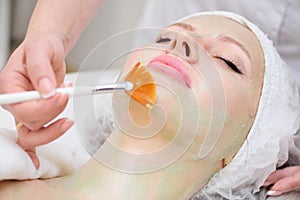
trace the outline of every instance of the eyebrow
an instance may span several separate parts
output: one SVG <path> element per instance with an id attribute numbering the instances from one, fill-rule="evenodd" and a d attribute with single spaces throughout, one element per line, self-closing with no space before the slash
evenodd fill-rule
<path id="1" fill-rule="evenodd" d="M 249 59 L 250 59 L 250 54 L 249 52 L 244 45 L 243 45 L 231 37 L 229 37 L 224 35 L 220 35 L 216 37 L 218 38 L 216 39 L 218 39 L 227 43 L 233 43 L 240 47 L 246 54 Z"/>
<path id="2" fill-rule="evenodd" d="M 192 32 L 196 31 L 196 28 L 193 26 L 192 25 L 181 22 L 176 22 L 178 23 L 175 23 L 169 26 L 175 26 L 185 29 L 189 31 L 194 31 Z"/>
<path id="3" fill-rule="evenodd" d="M 216 38 L 227 43 L 233 43 L 242 49 L 246 54 L 251 61 L 250 57 L 251 58 L 249 51 L 245 48 L 246 47 L 234 39 L 228 36 L 223 35 L 219 35 L 214 37 Z M 176 26 L 192 32 L 195 32 L 196 30 L 197 29 L 193 26 L 192 25 L 181 22 L 178 22 L 171 25 L 172 26 Z M 200 37 L 202 38 L 202 36 L 197 36 Z"/>

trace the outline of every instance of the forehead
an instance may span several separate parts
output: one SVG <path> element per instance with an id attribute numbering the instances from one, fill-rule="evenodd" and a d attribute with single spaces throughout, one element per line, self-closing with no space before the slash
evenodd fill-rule
<path id="1" fill-rule="evenodd" d="M 215 37 L 219 35 L 223 35 L 228 36 L 232 38 L 238 42 L 248 50 L 254 74 L 255 75 L 264 71 L 264 57 L 261 46 L 259 41 L 255 35 L 247 26 L 228 18 L 222 16 L 208 15 L 202 15 L 194 17 L 182 21 L 182 23 L 192 25 L 192 31 L 196 32 L 205 37 Z"/>

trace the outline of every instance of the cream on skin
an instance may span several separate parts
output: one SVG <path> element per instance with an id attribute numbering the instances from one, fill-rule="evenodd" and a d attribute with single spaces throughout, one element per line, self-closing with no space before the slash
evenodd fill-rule
<path id="1" fill-rule="evenodd" d="M 125 95 L 116 95 L 113 100 L 116 104 L 125 105 L 129 104 L 127 113 L 122 113 L 116 118 L 123 129 L 116 127 L 111 134 L 109 141 L 125 151 L 133 153 L 149 153 L 162 148 L 173 141 L 182 116 L 192 121 L 196 116 L 195 110 L 199 111 L 200 118 L 196 135 L 189 148 L 171 164 L 164 166 L 158 170 L 146 173 L 128 173 L 110 168 L 93 158 L 89 161 L 77 172 L 69 176 L 41 181 L 37 180 L 28 182 L 3 182 L 0 186 L 0 197 L 17 191 L 26 193 L 31 188 L 39 186 L 41 195 L 38 199 L 54 195 L 57 200 L 61 194 L 80 199 L 187 199 L 204 186 L 212 175 L 223 168 L 224 160 L 228 163 L 238 151 L 245 140 L 253 122 L 260 97 L 263 79 L 264 63 L 263 54 L 259 42 L 253 33 L 241 24 L 221 16 L 197 16 L 168 27 L 162 31 L 157 41 L 147 47 L 132 53 L 126 63 L 123 71 L 124 75 L 138 60 L 147 65 L 160 56 L 167 55 L 176 59 L 181 62 L 187 74 L 162 71 L 159 67 L 148 66 L 156 82 L 161 83 L 157 88 L 157 105 L 150 111 L 130 99 Z M 214 67 L 221 79 L 225 98 L 225 119 L 220 137 L 210 154 L 202 159 L 198 159 L 199 149 L 203 142 L 209 127 L 214 105 L 205 78 L 199 73 L 209 67 Z M 128 118 L 128 113 L 133 121 L 137 126 L 144 126 L 150 123 L 164 122 L 164 126 L 154 135 L 145 139 L 138 138 L 138 133 L 125 134 L 122 130 L 131 130 L 122 121 Z M 185 141 L 178 140 L 174 145 L 175 149 L 185 150 Z M 107 141 L 96 154 L 96 156 L 104 150 L 109 152 L 110 147 Z M 188 135 L 192 131 L 188 125 L 182 131 Z M 131 163 L 121 160 L 120 166 L 128 167 Z M 113 160 L 123 156 L 116 153 L 109 157 Z M 186 116 L 181 115 L 180 105 L 184 107 Z M 175 94 L 167 90 L 165 86 L 173 87 Z M 202 65 L 205 59 L 209 65 Z M 236 70 L 229 62 L 236 64 Z M 178 97 L 182 104 L 177 104 Z M 142 163 L 147 166 L 153 163 Z M 135 161 L 140 162 L 138 157 Z"/>

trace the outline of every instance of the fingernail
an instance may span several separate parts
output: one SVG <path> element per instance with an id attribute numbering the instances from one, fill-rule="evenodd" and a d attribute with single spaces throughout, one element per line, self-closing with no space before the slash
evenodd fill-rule
<path id="1" fill-rule="evenodd" d="M 38 84 L 42 98 L 46 99 L 51 97 L 55 95 L 55 91 L 54 87 L 49 78 L 45 77 L 40 80 Z"/>
<path id="2" fill-rule="evenodd" d="M 75 122 L 69 119 L 67 119 L 63 124 L 61 127 L 61 129 L 63 132 L 69 129 L 74 123 Z"/>
<path id="3" fill-rule="evenodd" d="M 265 194 L 268 196 L 277 196 L 282 194 L 282 192 L 278 191 L 270 190 Z"/>

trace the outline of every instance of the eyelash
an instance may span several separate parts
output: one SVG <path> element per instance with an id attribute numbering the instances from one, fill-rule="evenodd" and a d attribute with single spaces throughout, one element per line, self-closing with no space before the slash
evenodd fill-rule
<path id="1" fill-rule="evenodd" d="M 172 40 L 169 38 L 165 38 L 159 37 L 156 39 L 156 43 L 170 42 Z"/>
<path id="2" fill-rule="evenodd" d="M 237 66 L 234 62 L 222 57 L 223 56 L 216 56 L 216 58 L 221 60 L 227 64 L 231 69 L 239 74 L 243 74 L 243 73 Z"/>

